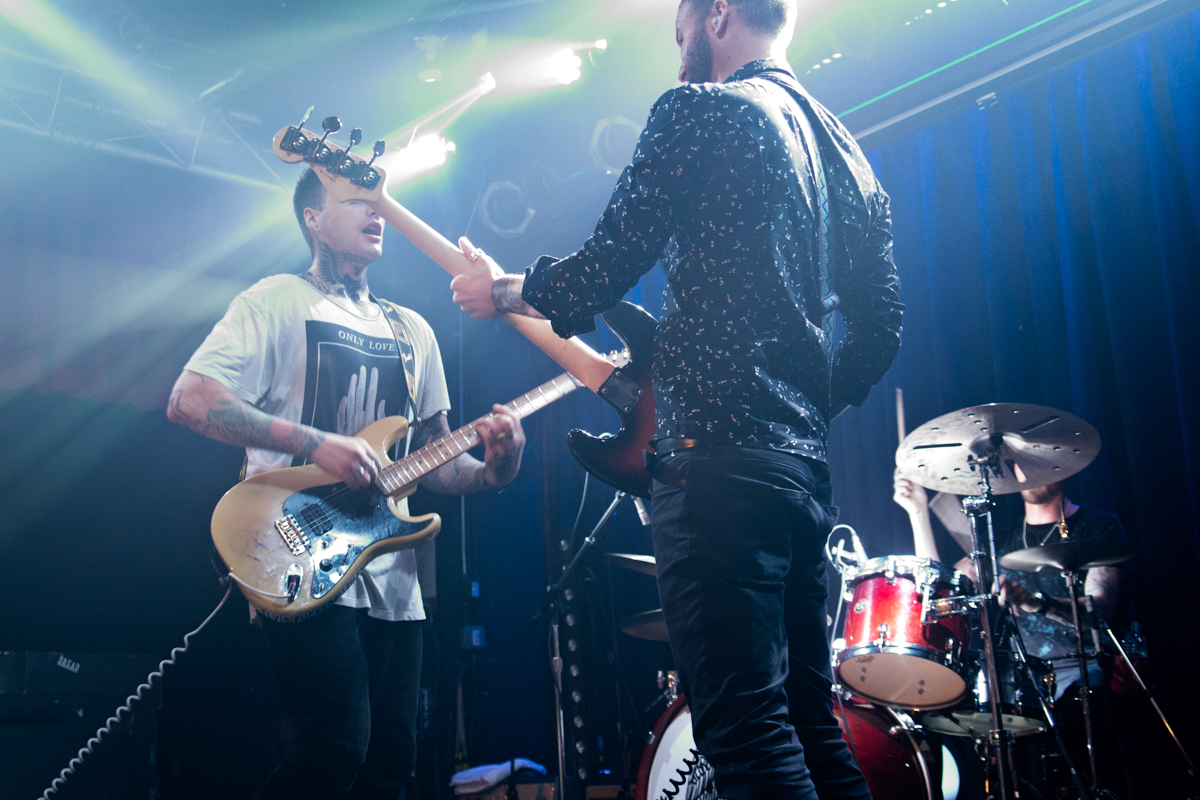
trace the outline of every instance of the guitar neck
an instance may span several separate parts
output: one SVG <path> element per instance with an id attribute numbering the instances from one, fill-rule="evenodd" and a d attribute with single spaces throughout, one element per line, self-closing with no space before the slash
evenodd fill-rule
<path id="1" fill-rule="evenodd" d="M 509 313 L 505 313 L 503 318 L 584 385 L 596 392 L 615 369 L 613 365 L 577 338 L 564 339 L 556 334 L 548 321 Z M 396 229 L 452 276 L 460 275 L 465 269 L 464 257 L 460 249 L 390 196 L 385 192 L 376 204 L 378 213 L 389 224 Z"/>
<path id="2" fill-rule="evenodd" d="M 427 474 L 481 443 L 481 439 L 473 428 L 476 424 L 491 417 L 490 413 L 422 447 L 383 469 L 378 482 L 381 489 L 386 494 L 391 495 L 416 482 Z M 582 383 L 570 374 L 563 374 L 504 405 L 519 418 L 523 418 L 552 403 L 578 388 Z"/>

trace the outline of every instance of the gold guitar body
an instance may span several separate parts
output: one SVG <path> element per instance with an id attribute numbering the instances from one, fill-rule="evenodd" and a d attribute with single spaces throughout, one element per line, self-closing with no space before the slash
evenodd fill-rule
<path id="1" fill-rule="evenodd" d="M 241 482 L 224 495 L 212 515 L 211 530 L 216 549 L 250 604 L 270 618 L 294 622 L 337 598 L 370 561 L 383 554 L 419 546 L 436 537 L 442 523 L 437 513 L 410 518 L 399 511 L 399 501 L 415 491 L 415 482 L 386 497 L 375 485 L 351 491 L 315 464 L 266 472 Z M 408 425 L 401 416 L 381 418 L 356 435 L 375 450 L 386 466 L 392 463 L 386 452 L 407 435 Z"/>

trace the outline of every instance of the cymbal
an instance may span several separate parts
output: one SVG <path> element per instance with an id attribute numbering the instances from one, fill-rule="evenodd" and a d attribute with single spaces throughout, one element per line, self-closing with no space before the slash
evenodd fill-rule
<path id="1" fill-rule="evenodd" d="M 931 420 L 913 431 L 904 439 L 896 454 L 896 463 L 902 474 L 925 488 L 958 495 L 981 495 L 979 466 L 970 462 L 996 455 L 997 473 L 988 476 L 992 494 L 1003 495 L 1040 487 L 1065 479 L 1085 468 L 1099 452 L 1102 440 L 1094 427 L 1075 415 L 1048 407 L 1028 404 L 999 403 L 965 408 Z"/>
<path id="2" fill-rule="evenodd" d="M 620 627 L 623 632 L 637 638 L 655 641 L 667 642 L 668 638 L 664 616 L 662 609 L 655 609 L 630 616 L 621 622 Z"/>
<path id="3" fill-rule="evenodd" d="M 612 564 L 635 572 L 653 577 L 656 577 L 656 564 L 654 556 L 637 554 L 610 553 L 606 556 Z"/>
<path id="4" fill-rule="evenodd" d="M 1046 567 L 1061 571 L 1075 571 L 1118 564 L 1130 559 L 1137 553 L 1137 548 L 1124 542 L 1084 541 L 1074 542 L 1054 542 L 1041 546 L 1028 548 L 1012 552 L 999 559 L 1001 565 L 1007 569 L 1026 572 L 1036 572 Z"/>

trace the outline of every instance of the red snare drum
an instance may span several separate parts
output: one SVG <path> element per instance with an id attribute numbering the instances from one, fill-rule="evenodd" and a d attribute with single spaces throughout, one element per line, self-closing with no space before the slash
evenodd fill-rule
<path id="1" fill-rule="evenodd" d="M 848 582 L 849 604 L 844 630 L 845 647 L 837 656 L 837 677 L 850 692 L 884 705 L 910 709 L 936 709 L 952 705 L 962 699 L 967 687 L 965 679 L 969 620 L 960 614 L 922 623 L 932 600 L 963 595 L 970 582 L 959 571 L 948 570 L 933 560 L 907 556 L 890 556 L 867 560 Z"/>
<path id="2" fill-rule="evenodd" d="M 836 705 L 834 711 L 845 738 L 850 742 L 875 800 L 940 800 L 941 748 L 921 748 L 919 741 L 890 710 L 846 702 L 843 706 L 845 717 Z M 717 800 L 713 768 L 695 749 L 689 709 L 682 695 L 670 704 L 656 725 L 643 754 L 634 795 L 635 800 Z M 898 735 L 890 734 L 895 727 Z"/>

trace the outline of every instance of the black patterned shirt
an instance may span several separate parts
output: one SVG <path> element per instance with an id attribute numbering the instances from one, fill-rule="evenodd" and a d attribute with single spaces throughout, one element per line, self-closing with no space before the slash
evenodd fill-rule
<path id="1" fill-rule="evenodd" d="M 739 68 L 725 83 L 689 84 L 665 93 L 653 107 L 630 166 L 625 169 L 593 234 L 578 252 L 558 260 L 545 256 L 527 271 L 522 298 L 550 319 L 557 333 L 567 337 L 595 329 L 594 315 L 614 305 L 660 258 L 668 281 L 656 337 L 653 371 L 659 437 L 690 437 L 712 443 L 771 448 L 824 460 L 828 418 L 847 404 L 861 404 L 891 363 L 899 347 L 902 309 L 892 251 L 888 200 L 861 151 L 842 124 L 802 89 L 789 68 L 782 62 L 756 61 Z M 841 313 L 846 335 L 834 346 L 833 310 Z"/>

